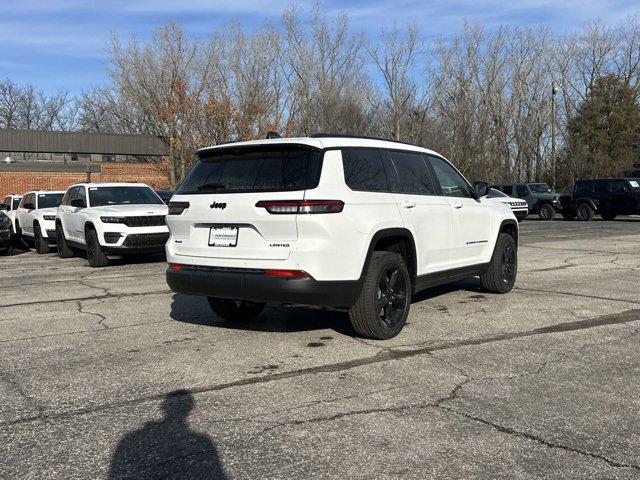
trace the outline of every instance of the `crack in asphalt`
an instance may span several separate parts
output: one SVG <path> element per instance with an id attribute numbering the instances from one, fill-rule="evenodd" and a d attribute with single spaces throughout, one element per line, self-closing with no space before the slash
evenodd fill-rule
<path id="1" fill-rule="evenodd" d="M 539 335 L 575 331 L 609 325 L 626 324 L 633 322 L 640 321 L 640 309 L 634 309 L 615 314 L 602 316 L 590 319 L 567 322 L 520 332 L 505 333 L 492 336 L 453 341 L 446 341 L 420 348 L 409 350 L 382 349 L 372 356 L 332 364 L 322 365 L 260 376 L 254 376 L 226 383 L 192 388 L 185 391 L 189 394 L 194 394 L 219 391 L 233 388 L 272 382 L 300 376 L 338 372 L 373 364 L 404 359 L 422 355 L 428 355 L 438 351 L 485 344 L 502 341 L 507 341 Z M 88 414 L 124 406 L 136 405 L 165 398 L 165 392 L 147 396 L 99 405 L 54 413 L 25 417 L 8 421 L 0 422 L 0 425 L 9 426 L 37 421 L 66 418 L 78 415 Z"/>
<path id="2" fill-rule="evenodd" d="M 96 312 L 91 312 L 87 311 L 83 305 L 83 301 L 78 301 L 77 304 L 77 311 L 82 314 L 94 316 L 99 318 L 99 320 L 97 324 L 103 329 L 109 329 L 109 327 L 104 323 L 107 319 L 106 316 Z"/>
<path id="3" fill-rule="evenodd" d="M 30 306 L 47 304 L 73 302 L 103 299 L 109 299 L 113 298 L 117 299 L 141 296 L 165 294 L 173 292 L 169 289 L 161 290 L 146 292 L 114 293 L 110 294 L 60 299 L 35 301 L 0 305 L 0 309 L 13 307 Z"/>
<path id="4" fill-rule="evenodd" d="M 633 300 L 599 296 L 593 295 L 573 293 L 574 292 L 566 292 L 554 290 L 539 289 L 523 287 L 515 286 L 514 290 L 528 291 L 533 292 L 542 293 L 563 295 L 581 298 L 588 298 L 600 300 L 604 300 L 624 303 L 635 304 L 640 304 L 640 301 Z"/>

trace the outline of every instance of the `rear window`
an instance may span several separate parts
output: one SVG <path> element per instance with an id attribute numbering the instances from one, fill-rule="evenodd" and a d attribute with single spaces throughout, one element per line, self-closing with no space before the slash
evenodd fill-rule
<path id="1" fill-rule="evenodd" d="M 346 185 L 353 190 L 361 191 L 382 192 L 389 192 L 389 186 L 379 149 L 351 148 L 342 150 L 343 164 Z"/>
<path id="2" fill-rule="evenodd" d="M 61 203 L 64 193 L 58 193 L 54 194 L 38 194 L 38 209 L 47 208 L 58 207 Z"/>
<path id="3" fill-rule="evenodd" d="M 155 194 L 151 188 L 145 187 L 119 187 L 93 187 L 89 188 L 89 198 L 91 207 L 114 205 L 145 204 L 163 204 L 162 200 Z"/>
<path id="4" fill-rule="evenodd" d="M 241 193 L 258 192 L 295 191 L 314 188 L 318 185 L 321 167 L 321 151 L 297 146 L 280 146 L 253 148 L 227 148 L 201 153 L 199 160 L 180 186 L 178 193 L 183 194 Z"/>

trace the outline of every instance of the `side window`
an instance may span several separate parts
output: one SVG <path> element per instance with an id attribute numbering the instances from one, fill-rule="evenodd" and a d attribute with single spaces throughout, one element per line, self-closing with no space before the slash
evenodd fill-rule
<path id="1" fill-rule="evenodd" d="M 576 183 L 575 193 L 579 195 L 587 195 L 592 193 L 592 191 L 593 183 L 589 181 L 580 181 Z"/>
<path id="2" fill-rule="evenodd" d="M 83 205 L 87 206 L 86 189 L 85 187 L 79 186 L 81 187 L 77 187 L 77 189 L 76 198 L 80 199 L 85 204 Z"/>
<path id="3" fill-rule="evenodd" d="M 594 192 L 600 194 L 604 193 L 608 193 L 609 189 L 609 181 L 605 180 L 599 180 L 594 182 Z"/>
<path id="4" fill-rule="evenodd" d="M 70 194 L 71 189 L 68 189 L 65 193 L 61 202 L 61 205 L 67 205 L 69 204 L 69 200 Z"/>
<path id="5" fill-rule="evenodd" d="M 612 182 L 611 189 L 612 193 L 621 193 L 628 192 L 629 188 L 626 180 L 613 180 Z"/>
<path id="6" fill-rule="evenodd" d="M 444 196 L 459 197 L 466 197 L 473 198 L 473 197 L 470 187 L 464 178 L 446 161 L 438 157 L 429 157 Z"/>
<path id="7" fill-rule="evenodd" d="M 522 185 L 517 185 L 516 188 L 516 197 L 519 198 L 523 198 L 529 196 L 529 192 L 526 186 Z"/>
<path id="8" fill-rule="evenodd" d="M 511 196 L 513 195 L 513 186 L 509 185 L 505 186 L 501 189 L 505 194 Z"/>
<path id="9" fill-rule="evenodd" d="M 359 191 L 382 192 L 389 192 L 389 185 L 387 179 L 380 152 L 375 149 L 368 149 L 350 148 L 342 150 L 343 163 L 345 180 L 347 186 L 353 190 Z"/>
<path id="10" fill-rule="evenodd" d="M 397 172 L 400 183 L 401 192 L 407 194 L 430 195 L 435 195 L 436 193 L 431 175 L 422 154 L 412 152 L 388 151 Z"/>

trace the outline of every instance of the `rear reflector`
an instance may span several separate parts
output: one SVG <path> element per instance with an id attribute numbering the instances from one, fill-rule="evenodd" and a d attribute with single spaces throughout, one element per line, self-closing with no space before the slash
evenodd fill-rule
<path id="1" fill-rule="evenodd" d="M 281 201 L 260 201 L 256 203 L 256 207 L 265 208 L 270 214 L 313 214 L 338 213 L 342 211 L 344 206 L 344 202 L 339 200 L 305 200 L 301 201 L 291 200 L 283 200 Z"/>
<path id="2" fill-rule="evenodd" d="M 268 269 L 264 272 L 269 276 L 279 277 L 294 278 L 298 278 L 309 277 L 309 274 L 307 272 L 299 270 L 288 270 L 272 269 Z"/>
<path id="3" fill-rule="evenodd" d="M 171 270 L 182 270 L 183 266 L 178 264 L 169 264 L 168 268 Z"/>
<path id="4" fill-rule="evenodd" d="M 190 205 L 189 202 L 169 202 L 168 207 L 168 214 L 171 215 L 178 215 L 182 214 L 184 210 L 188 209 Z"/>

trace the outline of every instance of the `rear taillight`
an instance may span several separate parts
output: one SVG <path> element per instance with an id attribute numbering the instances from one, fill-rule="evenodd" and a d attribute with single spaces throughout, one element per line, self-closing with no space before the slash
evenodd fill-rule
<path id="1" fill-rule="evenodd" d="M 300 201 L 292 200 L 283 200 L 279 201 L 260 201 L 256 203 L 256 207 L 265 208 L 268 213 L 275 214 L 313 214 L 338 213 L 342 211 L 344 206 L 344 202 L 339 200 L 304 200 Z"/>
<path id="2" fill-rule="evenodd" d="M 182 270 L 183 266 L 179 264 L 170 264 L 172 263 L 168 264 L 168 268 L 169 270 L 173 270 L 177 271 Z"/>
<path id="3" fill-rule="evenodd" d="M 268 269 L 264 272 L 269 276 L 279 277 L 292 278 L 298 278 L 309 277 L 309 274 L 307 272 L 299 270 L 290 270 L 272 269 Z"/>
<path id="4" fill-rule="evenodd" d="M 190 205 L 189 202 L 169 202 L 168 207 L 168 214 L 171 215 L 178 215 L 183 214 L 184 210 L 188 209 Z"/>

